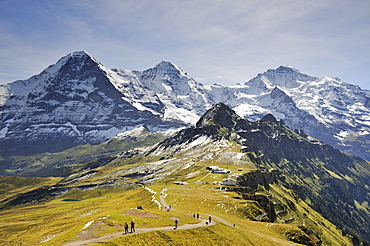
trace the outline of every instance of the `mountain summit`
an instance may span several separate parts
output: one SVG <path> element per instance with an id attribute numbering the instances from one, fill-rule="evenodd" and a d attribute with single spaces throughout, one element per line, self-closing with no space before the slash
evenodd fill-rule
<path id="1" fill-rule="evenodd" d="M 217 103 L 202 116 L 196 124 L 196 127 L 204 127 L 210 125 L 217 125 L 221 127 L 225 127 L 230 128 L 234 126 L 235 126 L 235 120 L 240 118 L 234 111 L 223 103 Z"/>

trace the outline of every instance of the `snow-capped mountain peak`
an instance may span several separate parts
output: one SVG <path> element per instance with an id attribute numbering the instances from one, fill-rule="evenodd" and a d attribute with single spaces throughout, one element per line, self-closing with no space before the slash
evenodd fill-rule
<path id="1" fill-rule="evenodd" d="M 171 62 L 166 60 L 162 60 L 161 62 L 154 66 L 154 69 L 163 70 L 167 72 L 173 70 L 180 72 L 183 72 L 181 68 L 175 64 Z"/>
<path id="2" fill-rule="evenodd" d="M 75 61 L 76 64 L 80 62 L 81 63 L 82 63 L 83 60 L 84 62 L 89 61 L 93 62 L 97 64 L 100 64 L 100 62 L 98 61 L 88 53 L 85 51 L 77 51 L 70 53 L 63 57 L 58 60 L 55 64 L 51 65 L 42 72 L 52 75 L 57 72 L 59 72 L 60 69 L 69 62 L 74 61 Z M 79 64 L 82 65 L 84 65 L 83 64 Z"/>
<path id="3" fill-rule="evenodd" d="M 249 81 L 244 84 L 249 85 L 251 88 L 253 84 L 258 84 L 259 87 L 272 88 L 276 86 L 279 86 L 283 88 L 296 88 L 300 86 L 305 82 L 317 80 L 317 78 L 302 73 L 298 70 L 290 66 L 280 66 L 276 69 L 269 69 L 265 72 L 257 75 L 256 77 Z"/>
<path id="4" fill-rule="evenodd" d="M 16 81 L 0 87 L 0 150 L 6 150 L 18 144 L 27 149 L 30 143 L 50 143 L 51 151 L 81 143 L 96 143 L 106 140 L 120 133 L 143 125 L 151 131 L 172 129 L 195 123 L 204 112 L 218 102 L 228 105 L 240 115 L 250 120 L 257 120 L 270 113 L 292 128 L 302 129 L 307 133 L 327 143 L 338 146 L 345 150 L 370 159 L 367 144 L 370 140 L 370 92 L 363 90 L 358 86 L 352 85 L 335 78 L 324 77 L 320 78 L 309 76 L 290 66 L 281 66 L 275 69 L 269 69 L 245 83 L 232 86 L 215 85 L 205 86 L 197 82 L 178 66 L 170 61 L 162 61 L 152 68 L 141 71 L 107 68 L 85 51 L 76 51 L 65 56 L 39 74 L 25 80 Z"/>

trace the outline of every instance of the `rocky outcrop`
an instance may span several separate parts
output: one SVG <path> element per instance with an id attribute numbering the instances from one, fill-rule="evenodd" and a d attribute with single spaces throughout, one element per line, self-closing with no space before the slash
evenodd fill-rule
<path id="1" fill-rule="evenodd" d="M 274 203 L 265 196 L 263 195 L 257 195 L 245 194 L 241 194 L 243 199 L 248 200 L 253 200 L 257 202 L 258 202 L 259 206 L 266 212 L 265 214 L 261 214 L 257 220 L 261 220 L 266 221 L 266 219 L 264 219 L 264 218 L 266 215 L 268 219 L 267 220 L 269 222 L 275 222 L 276 218 L 276 214 L 274 206 Z"/>
<path id="2" fill-rule="evenodd" d="M 237 181 L 237 185 L 251 187 L 255 188 L 259 185 L 267 187 L 268 185 L 273 183 L 276 182 L 276 176 L 274 173 L 268 172 L 264 172 L 259 170 L 255 170 L 244 174 L 240 176 L 238 176 Z"/>

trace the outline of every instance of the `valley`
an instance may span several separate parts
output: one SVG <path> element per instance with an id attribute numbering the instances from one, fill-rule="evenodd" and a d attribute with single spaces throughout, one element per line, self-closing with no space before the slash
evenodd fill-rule
<path id="1" fill-rule="evenodd" d="M 99 241 L 99 245 L 109 245 L 113 244 L 124 245 L 156 244 L 177 245 L 269 245 L 273 243 L 277 245 L 294 245 L 294 236 L 303 243 L 311 242 L 309 238 L 297 225 L 265 222 L 258 222 L 247 220 L 239 210 L 246 206 L 246 201 L 241 200 L 237 193 L 221 191 L 219 185 L 194 183 L 189 180 L 189 184 L 181 187 L 167 184 L 157 184 L 150 187 L 151 192 L 147 189 L 140 187 L 133 190 L 121 191 L 117 189 L 99 189 L 87 191 L 70 192 L 63 195 L 59 198 L 41 205 L 36 205 L 10 210 L 0 216 L 2 225 L 1 230 L 3 242 L 17 245 L 22 242 L 26 245 L 80 245 L 72 242 L 89 242 L 93 245 Z M 194 229 L 190 226 L 183 231 L 173 229 L 174 217 L 179 220 L 180 227 L 185 224 L 197 224 L 199 220 L 192 217 L 194 213 L 200 213 L 200 216 L 207 219 L 211 214 L 216 224 L 206 225 L 204 219 L 202 228 Z M 160 201 L 161 186 L 167 186 L 165 200 L 173 209 L 167 211 L 155 201 Z M 123 224 L 135 220 L 138 233 L 123 235 Z M 341 238 L 341 242 L 348 242 L 349 238 L 344 237 L 333 227 L 327 232 L 330 236 Z M 223 175 L 208 175 L 208 181 L 222 181 Z M 233 223 L 235 227 L 222 223 L 215 218 L 219 217 Z M 138 234 L 141 228 L 147 228 L 144 234 Z M 193 180 L 196 180 L 207 174 L 202 173 Z M 136 209 L 139 203 L 143 210 Z M 324 223 L 331 224 L 323 219 Z M 254 212 L 259 213 L 258 208 Z"/>

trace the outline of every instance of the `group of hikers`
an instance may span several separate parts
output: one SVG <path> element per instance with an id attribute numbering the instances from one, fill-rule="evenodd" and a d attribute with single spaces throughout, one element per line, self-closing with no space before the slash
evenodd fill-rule
<path id="1" fill-rule="evenodd" d="M 212 221 L 212 217 L 210 215 L 208 219 L 209 222 L 206 222 L 207 226 L 209 223 L 210 225 Z M 174 229 L 177 229 L 178 225 L 178 221 L 179 220 L 175 219 L 175 225 Z M 199 219 L 199 213 L 195 214 L 193 214 L 193 218 L 195 218 Z"/>
<path id="2" fill-rule="evenodd" d="M 135 222 L 133 221 L 132 220 L 130 224 L 131 226 L 131 230 L 130 234 L 131 233 L 135 232 Z M 129 225 L 125 222 L 124 224 L 125 234 L 129 233 Z"/>
<path id="3" fill-rule="evenodd" d="M 212 217 L 210 216 L 209 215 L 208 220 L 210 222 L 206 222 L 207 226 L 209 223 L 210 225 L 212 221 Z M 177 229 L 178 225 L 178 221 L 176 218 L 174 222 L 175 222 L 175 228 L 173 229 Z M 199 213 L 195 214 L 193 214 L 193 218 L 195 218 L 199 219 Z"/>
<path id="4" fill-rule="evenodd" d="M 125 234 L 131 233 L 135 232 L 135 223 L 136 222 L 132 221 L 130 223 L 131 228 L 130 226 L 131 231 L 129 233 L 129 225 L 125 222 L 124 224 Z M 178 225 L 178 221 L 176 218 L 174 222 L 175 224 L 174 230 L 175 229 L 177 229 Z M 193 214 L 193 218 L 195 218 L 199 219 L 199 213 L 195 214 Z M 212 220 L 211 216 L 209 216 L 209 224 L 210 224 Z M 208 225 L 208 222 L 205 223 Z"/>
<path id="5" fill-rule="evenodd" d="M 135 223 L 136 222 L 132 221 L 130 223 L 131 227 L 130 228 L 131 229 L 130 233 L 136 232 L 135 231 Z M 129 225 L 125 222 L 124 224 L 125 234 L 127 234 L 129 233 Z M 174 230 L 175 229 L 177 229 L 178 225 L 178 221 L 176 218 L 174 222 L 175 224 Z M 199 213 L 195 214 L 194 212 L 193 217 L 198 219 L 200 218 Z M 169 207 L 165 207 L 166 212 L 167 211 L 170 211 L 172 207 L 170 205 Z M 209 218 L 209 222 L 206 222 L 207 225 L 211 223 L 212 219 L 210 215 Z M 142 206 L 137 206 L 137 209 L 143 209 Z M 162 192 L 161 195 L 163 195 Z"/>

